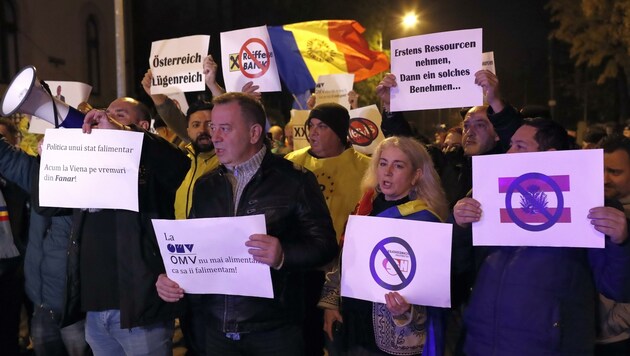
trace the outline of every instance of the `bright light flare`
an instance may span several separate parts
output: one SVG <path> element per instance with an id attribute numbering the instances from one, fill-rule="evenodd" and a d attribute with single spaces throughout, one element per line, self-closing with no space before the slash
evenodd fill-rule
<path id="1" fill-rule="evenodd" d="M 412 12 L 409 12 L 403 16 L 402 21 L 402 26 L 407 29 L 409 29 L 415 27 L 419 21 L 418 19 L 418 15 Z"/>

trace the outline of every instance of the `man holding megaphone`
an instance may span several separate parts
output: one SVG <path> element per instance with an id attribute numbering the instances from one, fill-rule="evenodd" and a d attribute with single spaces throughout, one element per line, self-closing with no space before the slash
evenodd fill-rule
<path id="1" fill-rule="evenodd" d="M 86 114 L 82 127 L 85 133 L 89 133 L 94 129 L 120 129 L 144 132 L 143 147 L 139 172 L 139 212 L 108 209 L 76 209 L 74 214 L 73 231 L 68 259 L 69 275 L 70 294 L 67 299 L 70 307 L 79 305 L 86 313 L 86 339 L 95 355 L 171 355 L 174 320 L 180 310 L 180 304 L 165 303 L 157 295 L 154 282 L 164 270 L 151 222 L 151 218 L 173 219 L 174 195 L 189 167 L 191 161 L 183 152 L 160 137 L 145 130 L 149 127 L 149 112 L 145 105 L 132 98 L 120 98 L 113 101 L 106 111 L 92 110 Z"/>

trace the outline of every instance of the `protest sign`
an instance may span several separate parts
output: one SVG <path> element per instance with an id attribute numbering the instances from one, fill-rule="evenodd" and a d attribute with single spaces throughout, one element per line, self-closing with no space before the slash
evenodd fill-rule
<path id="1" fill-rule="evenodd" d="M 221 42 L 222 66 L 226 89 L 229 92 L 240 92 L 242 88 L 247 82 L 252 81 L 258 86 L 260 92 L 272 92 L 281 91 L 281 87 L 277 69 L 276 61 L 266 26 L 256 27 L 220 33 Z"/>
<path id="2" fill-rule="evenodd" d="M 353 89 L 354 78 L 354 74 L 340 73 L 338 74 L 320 75 L 315 89 L 316 105 L 327 103 L 336 103 L 341 105 L 350 111 L 350 105 L 348 99 L 348 92 Z"/>
<path id="3" fill-rule="evenodd" d="M 52 207 L 119 209 L 138 211 L 138 171 L 144 133 L 138 132 L 111 130 L 93 130 L 91 134 L 84 134 L 81 129 L 47 129 L 43 143 L 39 177 L 39 202 L 41 206 Z"/>
<path id="4" fill-rule="evenodd" d="M 292 125 L 293 135 L 294 150 L 298 150 L 310 145 L 307 139 L 307 134 L 305 126 L 306 121 L 311 110 L 303 110 L 291 109 L 291 115 L 290 124 Z"/>
<path id="5" fill-rule="evenodd" d="M 177 92 L 205 91 L 205 81 L 203 71 L 203 60 L 207 56 L 209 46 L 210 36 L 206 35 L 196 35 L 172 39 L 156 41 L 152 43 L 149 62 L 152 73 L 151 94 L 166 94 Z"/>
<path id="6" fill-rule="evenodd" d="M 590 208 L 604 205 L 603 182 L 603 150 L 572 150 L 478 156 L 473 156 L 473 197 L 481 203 L 483 213 L 479 222 L 473 223 L 473 245 L 520 246 L 579 247 L 604 248 L 604 235 L 596 231 L 587 218 Z"/>
<path id="7" fill-rule="evenodd" d="M 167 276 L 178 284 L 188 294 L 222 294 L 273 298 L 273 291 L 269 266 L 255 261 L 248 251 L 248 247 L 244 245 L 250 235 L 258 233 L 265 234 L 266 230 L 264 215 L 178 220 L 152 220 Z"/>
<path id="8" fill-rule="evenodd" d="M 367 106 L 355 109 L 349 111 L 350 117 L 350 121 L 348 135 L 349 142 L 353 145 L 354 149 L 364 154 L 371 155 L 378 144 L 384 139 L 384 135 L 380 129 L 382 118 L 380 111 L 376 105 Z"/>
<path id="9" fill-rule="evenodd" d="M 471 29 L 430 34 L 398 39 L 391 41 L 391 69 L 397 80 L 397 86 L 391 89 L 391 111 L 404 111 L 449 108 L 482 105 L 483 101 L 483 94 L 480 88 L 475 83 L 474 73 L 481 69 L 482 54 L 482 29 Z"/>
<path id="10" fill-rule="evenodd" d="M 401 219 L 361 216 L 350 216 L 347 225 L 342 256 L 341 295 L 385 304 L 385 294 L 395 291 L 402 295 L 408 303 L 427 306 L 450 307 L 450 272 L 452 228 L 451 224 L 436 223 Z"/>

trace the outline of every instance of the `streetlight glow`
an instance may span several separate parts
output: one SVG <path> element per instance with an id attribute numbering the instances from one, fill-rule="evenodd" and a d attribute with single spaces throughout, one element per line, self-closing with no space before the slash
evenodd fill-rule
<path id="1" fill-rule="evenodd" d="M 415 27 L 415 26 L 418 22 L 418 16 L 413 12 L 407 12 L 409 13 L 405 14 L 402 20 L 402 24 L 404 28 L 409 29 Z"/>

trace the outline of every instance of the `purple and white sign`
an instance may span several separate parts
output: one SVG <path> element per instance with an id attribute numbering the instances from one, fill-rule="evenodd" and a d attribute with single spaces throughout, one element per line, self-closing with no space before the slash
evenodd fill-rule
<path id="1" fill-rule="evenodd" d="M 410 304 L 443 307 L 450 307 L 450 270 L 452 225 L 448 224 L 389 218 L 361 216 L 349 216 L 346 230 L 342 256 L 341 295 L 385 304 L 385 294 L 398 291 Z"/>
<path id="2" fill-rule="evenodd" d="M 473 245 L 577 247 L 604 247 L 604 236 L 593 228 L 587 217 L 589 208 L 603 206 L 603 154 L 601 150 L 576 150 L 494 155 L 473 157 L 473 197 L 481 203 L 483 212 L 481 220 L 473 225 Z"/>
<path id="3" fill-rule="evenodd" d="M 563 192 L 570 191 L 570 179 L 569 175 L 549 176 L 539 173 L 527 173 L 517 178 L 499 178 L 499 193 L 506 193 L 506 208 L 500 209 L 501 223 L 514 223 L 527 231 L 543 231 L 558 223 L 571 223 L 571 209 L 564 205 Z M 554 194 L 556 203 L 554 207 L 549 204 L 551 196 L 547 194 Z M 516 194 L 519 199 L 515 205 L 512 201 Z"/>

